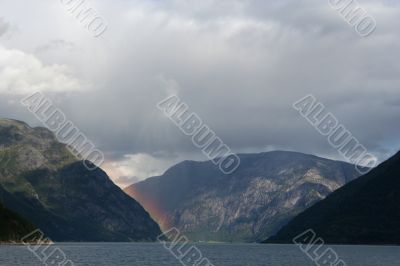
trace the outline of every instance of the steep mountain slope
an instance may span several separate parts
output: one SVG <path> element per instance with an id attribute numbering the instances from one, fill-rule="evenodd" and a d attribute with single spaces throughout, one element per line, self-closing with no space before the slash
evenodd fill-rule
<path id="1" fill-rule="evenodd" d="M 376 168 L 369 173 L 348 184 L 335 192 L 325 199 L 299 215 L 267 242 L 278 243 L 291 242 L 293 238 L 308 229 L 313 229 L 326 243 L 349 244 L 400 244 L 400 152 L 393 157 Z"/>
<path id="2" fill-rule="evenodd" d="M 314 156 L 290 152 L 271 152 L 267 153 L 239 155 L 241 162 L 240 166 L 232 175 L 225 175 L 210 162 L 201 162 L 185 161 L 171 168 L 162 176 L 154 177 L 128 187 L 125 191 L 140 202 L 165 229 L 171 226 L 177 227 L 193 240 L 206 241 L 260 241 L 275 233 L 293 217 L 340 187 L 358 176 L 354 166 L 346 163 L 319 158 Z"/>
<path id="3" fill-rule="evenodd" d="M 3 206 L 3 205 L 0 201 L 0 243 L 20 243 L 22 238 L 37 229 L 33 225 L 24 219 L 14 212 L 9 210 Z"/>
<path id="4" fill-rule="evenodd" d="M 59 143 L 51 132 L 44 128 L 32 128 L 22 122 L 2 119 L 0 123 L 0 188 L 0 198 L 6 207 L 18 213 L 40 228 L 49 238 L 55 241 L 124 241 L 153 240 L 161 233 L 159 227 L 141 206 L 112 183 L 106 173 L 98 168 L 92 171 L 87 170 L 82 163 L 74 158 L 64 144 Z"/>

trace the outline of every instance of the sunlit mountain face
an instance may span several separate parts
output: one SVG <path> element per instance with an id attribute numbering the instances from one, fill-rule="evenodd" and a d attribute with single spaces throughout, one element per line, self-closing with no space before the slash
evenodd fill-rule
<path id="1" fill-rule="evenodd" d="M 31 127 L 26 123 L 14 120 L 0 119 L 0 182 L 0 199 L 5 206 L 27 220 L 41 230 L 51 239 L 55 241 L 154 241 L 161 232 L 159 227 L 139 203 L 127 195 L 113 183 L 104 171 L 100 168 L 87 161 L 81 161 L 73 155 L 65 144 L 59 142 L 51 131 L 43 127 Z"/>

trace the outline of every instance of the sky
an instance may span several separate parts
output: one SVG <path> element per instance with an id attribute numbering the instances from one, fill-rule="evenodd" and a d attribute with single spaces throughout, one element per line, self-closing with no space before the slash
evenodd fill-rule
<path id="1" fill-rule="evenodd" d="M 155 105 L 172 94 L 179 96 L 236 154 L 280 150 L 297 151 L 340 160 L 345 160 L 292 106 L 294 102 L 310 94 L 314 95 L 365 147 L 381 161 L 386 159 L 400 149 L 400 74 L 400 33 L 400 2 L 385 0 L 358 0 L 359 4 L 377 21 L 376 31 L 367 37 L 360 36 L 326 0 L 283 0 L 277 1 L 255 0 L 90 0 L 83 3 L 94 9 L 107 27 L 102 35 L 96 38 L 68 9 L 68 0 L 0 0 L 0 117 L 23 120 L 36 127 L 42 124 L 19 103 L 21 99 L 37 91 L 44 93 L 105 155 L 106 161 L 102 166 L 116 183 L 122 187 L 149 177 L 161 174 L 171 166 L 183 160 L 207 160 L 202 153 Z"/>

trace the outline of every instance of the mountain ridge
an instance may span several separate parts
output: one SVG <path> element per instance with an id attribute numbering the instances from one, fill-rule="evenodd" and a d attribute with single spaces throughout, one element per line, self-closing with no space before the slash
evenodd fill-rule
<path id="1" fill-rule="evenodd" d="M 153 221 L 149 215 L 140 204 L 126 194 L 112 182 L 105 172 L 99 168 L 89 170 L 77 159 L 71 154 L 65 145 L 57 141 L 54 134 L 46 128 L 40 127 L 33 128 L 23 122 L 3 118 L 0 123 L 0 198 L 5 206 L 32 222 L 50 238 L 55 241 L 154 241 L 161 232 L 157 223 Z"/>
<path id="2" fill-rule="evenodd" d="M 198 162 L 194 161 L 185 161 L 173 166 L 162 175 L 150 178 L 124 189 L 124 191 L 139 201 L 159 223 L 164 228 L 175 226 L 195 241 L 215 241 L 230 242 L 243 241 L 248 242 L 261 241 L 263 236 L 274 232 L 297 213 L 329 194 L 335 189 L 359 176 L 354 166 L 346 163 L 297 152 L 276 151 L 254 154 L 240 154 L 241 164 L 235 172 L 229 175 L 224 175 L 209 161 Z"/>

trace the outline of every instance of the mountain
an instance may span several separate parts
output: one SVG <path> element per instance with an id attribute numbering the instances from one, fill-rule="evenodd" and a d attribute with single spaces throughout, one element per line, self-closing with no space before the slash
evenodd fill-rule
<path id="1" fill-rule="evenodd" d="M 110 180 L 106 173 L 99 168 L 91 171 L 73 156 L 64 144 L 58 142 L 52 132 L 42 127 L 33 128 L 22 122 L 11 120 L 1 119 L 0 127 L 0 200 L 7 207 L 27 219 L 39 228 L 53 241 L 154 241 L 161 232 L 159 227 L 139 203 L 127 195 Z"/>
<path id="2" fill-rule="evenodd" d="M 37 229 L 32 224 L 14 212 L 9 210 L 3 206 L 0 201 L 0 243 L 20 243 L 23 238 L 32 232 Z"/>
<path id="3" fill-rule="evenodd" d="M 400 152 L 387 161 L 383 163 L 365 175 L 350 183 L 333 193 L 324 200 L 300 214 L 274 236 L 270 238 L 267 242 L 272 243 L 290 243 L 294 237 L 307 230 L 311 229 L 327 243 L 340 244 L 400 244 Z"/>
<path id="4" fill-rule="evenodd" d="M 322 199 L 343 185 L 359 176 L 354 166 L 343 162 L 334 161 L 300 153 L 278 151 L 258 154 L 247 154 L 239 155 L 241 163 L 238 169 L 230 175 L 224 175 L 211 161 L 203 162 L 186 161 L 174 166 L 168 170 L 162 176 L 154 177 L 128 187 L 124 191 L 140 202 L 160 224 L 165 229 L 175 226 L 192 240 L 199 241 L 261 241 L 274 234 L 293 217 Z"/>

